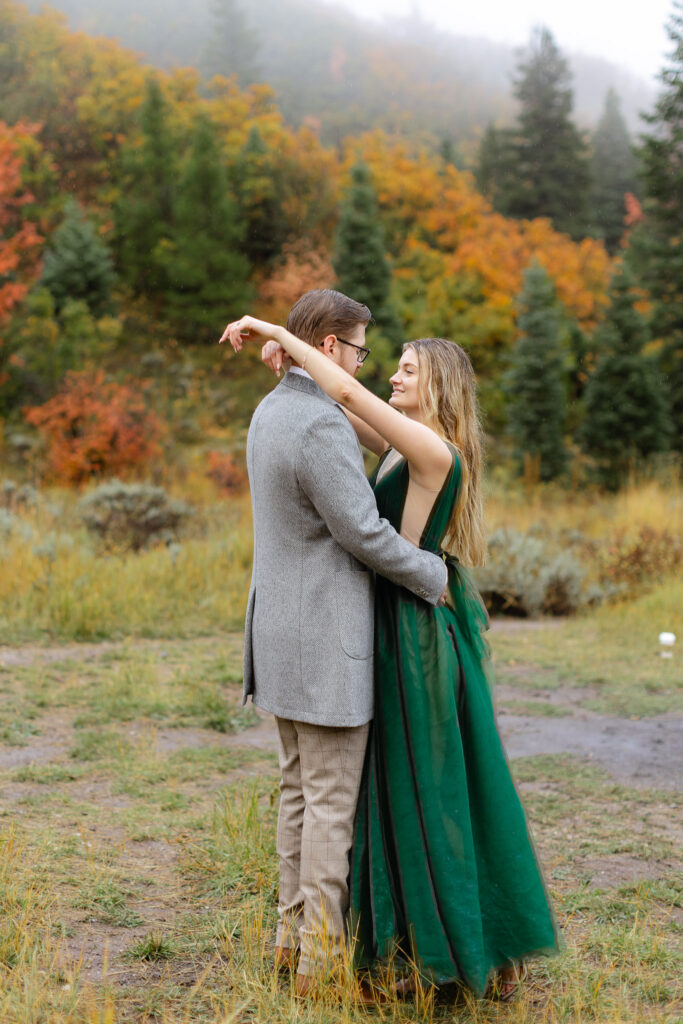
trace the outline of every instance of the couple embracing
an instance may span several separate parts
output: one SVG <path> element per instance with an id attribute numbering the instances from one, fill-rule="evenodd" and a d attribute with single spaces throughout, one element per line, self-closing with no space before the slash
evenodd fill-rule
<path id="1" fill-rule="evenodd" d="M 258 406 L 249 429 L 247 458 L 254 517 L 254 567 L 246 621 L 244 696 L 276 716 L 282 781 L 277 837 L 280 879 L 275 963 L 296 971 L 296 989 L 303 996 L 331 972 L 348 940 L 353 940 L 355 963 L 369 968 L 392 954 L 414 966 L 427 984 L 463 983 L 479 995 L 491 990 L 504 1000 L 515 995 L 525 959 L 557 949 L 557 931 L 520 804 L 496 728 L 487 673 L 486 614 L 464 566 L 482 563 L 486 550 L 480 490 L 481 449 L 475 378 L 466 352 L 444 339 L 421 339 L 404 347 L 387 404 L 354 379 L 366 354 L 365 333 L 371 310 L 334 290 L 307 292 L 291 309 L 286 329 L 247 317 L 228 325 L 223 336 L 238 352 L 246 340 L 264 343 L 263 358 L 276 370 L 287 356 L 292 364 L 281 383 Z M 368 483 L 359 442 L 381 458 Z M 396 987 L 406 994 L 416 983 L 412 970 Z"/>

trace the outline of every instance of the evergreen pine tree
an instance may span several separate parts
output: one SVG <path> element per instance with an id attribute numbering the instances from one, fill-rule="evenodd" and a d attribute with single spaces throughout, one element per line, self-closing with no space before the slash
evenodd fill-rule
<path id="1" fill-rule="evenodd" d="M 619 100 L 614 90 L 610 89 L 606 97 L 604 111 L 593 135 L 592 177 L 593 185 L 591 197 L 592 223 L 598 234 L 602 237 L 609 252 L 614 254 L 624 233 L 625 205 L 625 194 L 637 192 L 636 175 L 636 161 L 627 127 L 620 110 Z"/>
<path id="2" fill-rule="evenodd" d="M 368 167 L 359 160 L 352 169 L 350 187 L 341 205 L 339 222 L 335 240 L 333 260 L 338 289 L 357 301 L 367 305 L 379 330 L 391 342 L 396 354 L 404 338 L 390 297 L 391 283 L 391 270 L 384 250 L 384 235 L 379 215 L 379 206 Z"/>
<path id="3" fill-rule="evenodd" d="M 673 447 L 683 453 L 683 90 L 683 1 L 674 0 L 674 10 L 667 27 L 673 46 L 669 65 L 659 74 L 663 87 L 652 114 L 646 118 L 652 130 L 644 136 L 638 152 L 645 195 L 643 204 L 644 222 L 633 232 L 630 258 L 641 283 L 647 288 L 653 301 L 651 325 L 654 338 L 662 342 L 661 367 L 667 378 L 674 432 Z"/>
<path id="4" fill-rule="evenodd" d="M 211 20 L 211 32 L 210 39 L 205 49 L 202 64 L 203 73 L 208 80 L 216 75 L 230 76 L 237 73 L 239 84 L 244 87 L 257 80 L 258 74 L 257 54 L 259 47 L 256 33 L 250 28 L 240 5 L 234 0 L 213 0 L 210 6 Z"/>
<path id="5" fill-rule="evenodd" d="M 92 312 L 100 313 L 107 307 L 114 279 L 114 273 L 110 253 L 91 222 L 85 218 L 79 204 L 70 198 L 65 205 L 65 216 L 61 225 L 54 235 L 45 255 L 41 283 L 52 295 L 57 313 L 70 300 L 83 300 Z"/>
<path id="6" fill-rule="evenodd" d="M 215 340 L 216 324 L 241 314 L 250 301 L 249 264 L 241 248 L 244 230 L 236 203 L 229 190 L 229 184 L 214 126 L 204 117 L 199 117 L 189 153 L 179 181 L 172 238 L 163 255 L 169 286 L 167 310 L 180 336 L 189 341 Z"/>
<path id="7" fill-rule="evenodd" d="M 512 355 L 512 365 L 505 382 L 508 428 L 515 444 L 515 455 L 521 468 L 528 456 L 537 461 L 539 478 L 545 481 L 553 479 L 563 471 L 567 459 L 563 438 L 566 409 L 565 384 L 560 339 L 562 331 L 562 315 L 556 299 L 555 288 L 547 272 L 535 261 L 525 270 L 523 287 L 518 299 L 518 323 L 519 337 Z"/>
<path id="8" fill-rule="evenodd" d="M 571 119 L 573 100 L 569 67 L 548 29 L 540 28 L 533 32 L 526 62 L 520 63 L 513 91 L 521 106 L 516 127 L 499 138 L 498 145 L 506 148 L 502 180 L 493 187 L 497 209 L 508 215 L 521 218 L 550 217 L 556 228 L 576 238 L 586 233 L 590 176 L 587 152 L 583 139 Z"/>
<path id="9" fill-rule="evenodd" d="M 141 109 L 142 141 L 123 154 L 122 161 L 123 178 L 120 197 L 114 208 L 117 253 L 121 274 L 136 295 L 144 294 L 148 298 L 160 300 L 168 287 L 162 252 L 172 230 L 176 164 L 176 144 L 167 124 L 167 107 L 157 78 L 149 76 L 146 87 L 146 97 Z"/>
<path id="10" fill-rule="evenodd" d="M 246 143 L 232 170 L 231 176 L 245 224 L 244 251 L 251 263 L 258 266 L 271 262 L 281 253 L 283 245 L 288 240 L 288 225 L 285 213 L 285 197 L 281 172 L 281 160 L 267 146 L 257 125 L 253 125 Z"/>
<path id="11" fill-rule="evenodd" d="M 602 354 L 585 390 L 585 417 L 579 432 L 581 447 L 595 459 L 599 479 L 607 487 L 616 488 L 626 475 L 634 458 L 668 450 L 671 432 L 666 393 L 654 360 L 642 353 L 650 336 L 645 320 L 634 307 L 633 284 L 630 274 L 623 268 L 614 278 L 611 290 L 611 304 L 605 321 L 597 333 L 597 347 Z"/>
<path id="12" fill-rule="evenodd" d="M 500 190 L 505 188 L 504 180 L 508 163 L 509 137 L 510 133 L 489 123 L 482 137 L 478 153 L 478 157 L 475 175 L 478 187 L 482 194 L 496 206 L 498 205 L 497 198 Z"/>

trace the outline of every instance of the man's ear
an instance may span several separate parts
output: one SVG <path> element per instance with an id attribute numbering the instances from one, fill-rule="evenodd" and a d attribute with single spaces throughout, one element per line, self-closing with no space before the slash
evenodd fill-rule
<path id="1" fill-rule="evenodd" d="M 331 357 L 337 344 L 337 338 L 333 333 L 326 336 L 321 345 L 322 350 L 326 356 Z"/>

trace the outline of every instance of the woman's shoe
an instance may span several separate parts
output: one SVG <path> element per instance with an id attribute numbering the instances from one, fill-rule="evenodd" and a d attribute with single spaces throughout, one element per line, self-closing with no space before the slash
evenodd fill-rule
<path id="1" fill-rule="evenodd" d="M 490 998 L 502 1002 L 512 1002 L 517 996 L 522 985 L 526 979 L 528 974 L 528 970 L 526 964 L 521 964 L 517 967 L 505 968 L 497 972 L 492 982 Z"/>
<path id="2" fill-rule="evenodd" d="M 415 971 L 398 980 L 393 986 L 393 993 L 398 999 L 402 1000 L 415 994 L 418 986 L 417 977 Z"/>

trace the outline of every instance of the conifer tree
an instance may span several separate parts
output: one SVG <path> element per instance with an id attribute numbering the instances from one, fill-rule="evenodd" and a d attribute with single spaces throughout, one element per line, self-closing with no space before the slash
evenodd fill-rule
<path id="1" fill-rule="evenodd" d="M 244 87 L 256 81 L 258 73 L 257 55 L 259 47 L 257 35 L 248 25 L 242 7 L 234 0 L 213 0 L 210 6 L 211 20 L 211 35 L 205 50 L 201 68 L 208 79 L 216 75 L 230 76 L 237 74 L 239 84 Z"/>
<path id="2" fill-rule="evenodd" d="M 244 250 L 251 263 L 259 266 L 271 262 L 281 253 L 283 244 L 287 241 L 288 226 L 284 208 L 285 198 L 281 170 L 282 163 L 277 154 L 270 151 L 257 126 L 253 124 L 246 143 L 232 169 L 231 175 L 240 207 L 245 223 Z"/>
<path id="3" fill-rule="evenodd" d="M 172 238 L 162 255 L 168 279 L 168 312 L 180 336 L 188 341 L 215 341 L 216 324 L 241 314 L 250 300 L 249 264 L 241 248 L 244 230 L 236 203 L 229 190 L 229 184 L 214 126 L 206 117 L 199 117 L 188 157 L 179 180 Z"/>
<path id="4" fill-rule="evenodd" d="M 651 328 L 654 337 L 662 346 L 660 363 L 668 383 L 674 432 L 673 447 L 683 453 L 683 137 L 683 1 L 674 0 L 674 9 L 666 29 L 674 46 L 667 65 L 659 76 L 663 87 L 652 114 L 646 118 L 652 130 L 643 136 L 638 153 L 644 190 L 644 222 L 633 232 L 630 258 L 641 283 L 647 288 L 653 301 Z"/>
<path id="5" fill-rule="evenodd" d="M 391 271 L 384 249 L 384 234 L 380 220 L 378 201 L 368 167 L 359 160 L 352 169 L 350 187 L 341 204 L 339 222 L 335 240 L 333 260 L 338 289 L 357 301 L 367 305 L 379 330 L 392 344 L 394 353 L 398 352 L 403 336 L 390 295 L 391 285 Z"/>
<path id="6" fill-rule="evenodd" d="M 112 260 L 108 249 L 91 222 L 85 218 L 79 204 L 70 198 L 65 205 L 65 216 L 61 225 L 54 235 L 45 255 L 41 283 L 52 295 L 57 313 L 70 300 L 83 300 L 93 313 L 100 313 L 107 307 L 114 279 Z"/>
<path id="7" fill-rule="evenodd" d="M 557 302 L 554 285 L 543 267 L 535 261 L 525 270 L 522 290 L 518 298 L 518 323 L 519 337 L 512 355 L 512 365 L 505 382 L 508 430 L 514 441 L 516 457 L 521 468 L 528 456 L 537 461 L 539 478 L 545 481 L 556 478 L 565 468 L 566 454 L 563 437 L 566 411 L 565 381 L 560 343 L 563 326 L 562 314 Z"/>
<path id="8" fill-rule="evenodd" d="M 606 97 L 604 111 L 593 135 L 591 214 L 592 223 L 598 234 L 602 237 L 609 252 L 614 254 L 624 234 L 625 206 L 625 194 L 637 192 L 636 161 L 627 127 L 620 110 L 619 100 L 614 90 L 610 88 Z"/>
<path id="9" fill-rule="evenodd" d="M 149 76 L 146 86 L 146 97 L 141 109 L 142 144 L 131 147 L 122 157 L 123 178 L 120 198 L 115 205 L 116 246 L 121 273 L 136 295 L 144 294 L 147 298 L 161 300 L 168 286 L 163 258 L 163 250 L 172 230 L 176 166 L 176 146 L 168 124 L 168 109 L 157 78 Z"/>
<path id="10" fill-rule="evenodd" d="M 585 391 L 585 417 L 579 432 L 581 447 L 595 459 L 599 479 L 607 487 L 615 489 L 627 474 L 633 459 L 669 449 L 671 430 L 666 391 L 654 360 L 642 352 L 650 337 L 646 322 L 634 307 L 633 282 L 629 273 L 622 268 L 615 276 L 611 290 L 611 304 L 604 323 L 597 332 L 596 345 L 601 354 L 595 370 L 589 379 Z"/>
<path id="11" fill-rule="evenodd" d="M 497 197 L 504 184 L 506 165 L 506 156 L 510 143 L 509 137 L 510 133 L 496 127 L 491 122 L 486 129 L 480 143 L 475 174 L 478 187 L 482 194 L 497 206 Z"/>
<path id="12" fill-rule="evenodd" d="M 526 60 L 519 65 L 513 91 L 521 107 L 517 125 L 499 138 L 499 148 L 504 147 L 498 163 L 502 170 L 502 180 L 495 183 L 493 190 L 498 211 L 518 218 L 550 217 L 557 229 L 577 238 L 585 234 L 587 223 L 587 206 L 590 178 L 587 151 L 582 137 L 571 119 L 573 100 L 569 67 L 547 28 L 539 28 L 533 32 Z"/>

